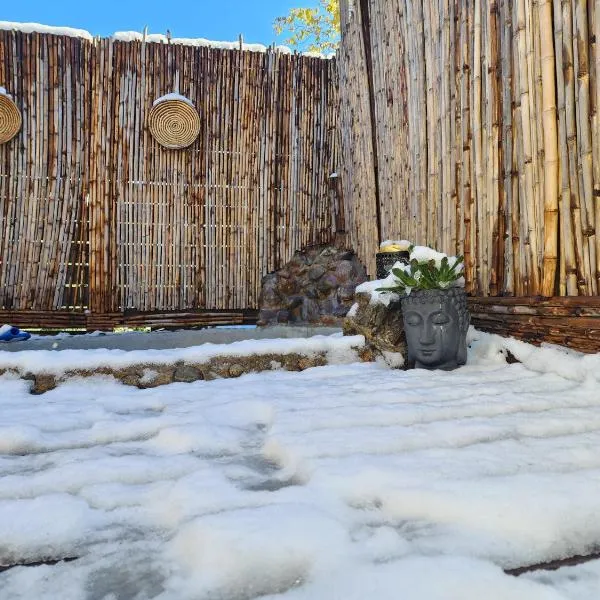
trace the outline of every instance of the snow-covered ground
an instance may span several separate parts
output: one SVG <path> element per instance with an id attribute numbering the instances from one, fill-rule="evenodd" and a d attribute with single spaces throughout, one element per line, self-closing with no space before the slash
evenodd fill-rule
<path id="1" fill-rule="evenodd" d="M 0 599 L 71 600 L 248 600 L 255 598 L 294 600 L 510 600 L 595 600 L 600 597 L 600 561 L 553 572 L 510 577 L 501 570 L 596 551 L 600 544 L 600 355 L 585 357 L 555 349 L 535 349 L 514 341 L 500 344 L 495 337 L 475 333 L 468 365 L 454 372 L 392 371 L 379 364 L 335 365 L 297 373 L 271 372 L 238 378 L 137 390 L 104 378 L 69 382 L 41 396 L 31 396 L 23 380 L 0 376 L 0 564 L 77 557 L 73 562 L 10 569 L 0 574 Z M 507 346 L 524 364 L 507 365 L 500 349 Z"/>

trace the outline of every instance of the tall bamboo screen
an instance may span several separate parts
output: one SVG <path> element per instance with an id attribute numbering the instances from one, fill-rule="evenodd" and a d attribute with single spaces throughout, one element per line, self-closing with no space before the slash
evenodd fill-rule
<path id="1" fill-rule="evenodd" d="M 126 42 L 0 30 L 0 85 L 7 89 L 23 113 L 23 129 L 16 138 L 0 147 L 0 309 L 42 314 L 67 310 L 88 312 L 99 317 L 129 310 L 182 312 L 198 309 L 256 309 L 261 276 L 285 263 L 295 251 L 308 244 L 329 241 L 335 230 L 337 198 L 329 177 L 336 170 L 338 97 L 335 61 L 268 51 L 264 53 L 159 43 Z M 152 138 L 146 120 L 155 99 L 170 92 L 178 92 L 193 101 L 201 116 L 201 132 L 195 143 L 186 150 L 166 150 Z"/>
<path id="2" fill-rule="evenodd" d="M 343 39 L 339 62 L 344 196 L 357 250 L 373 274 L 373 258 L 379 240 L 402 237 L 452 253 L 464 254 L 469 291 L 478 296 L 582 295 L 591 296 L 600 294 L 600 142 L 598 106 L 600 99 L 600 0 L 341 0 Z"/>

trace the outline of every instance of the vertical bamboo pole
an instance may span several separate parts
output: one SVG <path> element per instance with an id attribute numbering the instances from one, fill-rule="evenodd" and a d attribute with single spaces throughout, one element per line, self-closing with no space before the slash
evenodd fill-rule
<path id="1" fill-rule="evenodd" d="M 591 269 L 589 248 L 584 237 L 584 219 L 581 208 L 581 190 L 583 186 L 580 180 L 578 167 L 577 124 L 576 114 L 577 110 L 575 85 L 573 25 L 573 13 L 570 1 L 563 0 L 562 5 L 563 44 L 564 63 L 566 132 L 568 148 L 569 168 L 569 175 L 571 194 L 570 210 L 575 236 L 575 250 L 578 274 L 577 276 L 579 295 L 589 295 L 591 291 Z"/>
<path id="2" fill-rule="evenodd" d="M 588 52 L 589 44 L 588 33 L 587 0 L 576 0 L 574 17 L 576 50 L 575 58 L 577 73 L 576 99 L 577 107 L 577 128 L 580 171 L 580 190 L 583 194 L 583 234 L 587 241 L 590 265 L 589 274 L 589 291 L 590 295 L 598 294 L 596 251 L 595 214 L 593 192 L 592 146 L 590 124 L 590 102 L 589 61 Z"/>
<path id="3" fill-rule="evenodd" d="M 561 277 L 561 286 L 560 291 L 561 295 L 578 295 L 577 280 L 577 269 L 573 236 L 573 225 L 570 212 L 571 194 L 571 188 L 569 174 L 569 162 L 567 136 L 565 86 L 565 69 L 563 51 L 564 44 L 561 0 L 554 0 L 554 26 L 556 46 L 556 79 L 558 122 L 558 141 L 560 153 L 560 185 L 559 204 L 560 250 L 561 272 L 564 272 L 564 282 Z"/>
<path id="4" fill-rule="evenodd" d="M 473 160 L 475 189 L 474 193 L 473 214 L 470 215 L 475 224 L 475 230 L 473 238 L 474 243 L 472 248 L 475 261 L 473 272 L 476 283 L 475 289 L 480 290 L 485 294 L 487 287 L 481 277 L 483 240 L 479 237 L 481 209 L 480 211 L 480 202 L 483 195 L 483 188 L 482 131 L 481 127 L 482 107 L 482 66 L 481 62 L 482 50 L 482 9 L 481 2 L 475 1 L 474 11 L 473 32 L 473 69 L 472 73 L 473 89 L 472 95 L 473 99 L 472 112 L 471 110 L 474 162 Z"/>
<path id="5" fill-rule="evenodd" d="M 542 114 L 544 138 L 543 142 L 544 152 L 544 242 L 543 275 L 541 291 L 543 295 L 554 296 L 558 261 L 558 146 L 556 98 L 554 41 L 553 36 L 552 6 L 550 0 L 540 0 L 538 5 L 540 26 L 541 46 L 542 86 L 543 100 Z"/>
<path id="6" fill-rule="evenodd" d="M 595 111 L 593 125 L 595 147 L 594 166 L 594 186 L 593 193 L 595 209 L 595 222 L 594 224 L 596 244 L 596 265 L 597 293 L 600 293 L 600 135 L 598 135 L 598 129 L 600 126 L 600 0 L 594 0 L 593 4 L 594 8 L 594 27 L 595 49 Z"/>

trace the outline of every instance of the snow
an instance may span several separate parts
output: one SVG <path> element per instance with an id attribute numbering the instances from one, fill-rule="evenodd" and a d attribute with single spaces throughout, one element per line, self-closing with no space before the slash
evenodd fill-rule
<path id="1" fill-rule="evenodd" d="M 556 571 L 540 573 L 529 573 L 523 577 L 539 583 L 553 587 L 558 591 L 563 594 L 562 598 L 569 598 L 573 600 L 589 600 L 597 598 L 600 587 L 600 560 L 596 560 L 585 564 L 580 565 L 567 569 L 563 568 Z"/>
<path id="2" fill-rule="evenodd" d="M 427 246 L 415 246 L 410 253 L 410 260 L 416 260 L 420 263 L 425 263 L 433 261 L 438 269 L 440 266 L 443 258 L 449 258 L 445 253 L 439 252 Z M 449 265 L 453 265 L 455 261 L 450 261 Z"/>
<path id="3" fill-rule="evenodd" d="M 26 382 L 8 374 L 0 378 L 0 564 L 78 557 L 73 562 L 9 569 L 0 573 L 0 599 L 174 599 L 361 600 L 482 600 L 596 600 L 600 586 L 600 561 L 548 573 L 532 573 L 515 579 L 501 570 L 592 552 L 600 542 L 600 456 L 599 354 L 586 356 L 552 347 L 539 348 L 471 330 L 468 365 L 452 372 L 396 371 L 376 363 L 330 365 L 297 373 L 273 372 L 141 390 L 101 377 L 67 382 L 41 396 L 30 396 Z M 69 360 L 85 365 L 128 361 L 121 354 L 108 350 L 72 353 Z M 38 362 L 47 369 L 53 360 L 66 369 L 66 352 L 38 352 Z M 35 358 L 1 354 L 1 360 L 34 366 Z M 263 348 L 283 344 L 292 347 L 311 340 L 264 341 Z M 342 351 L 336 336 L 317 344 Z M 504 360 L 508 349 L 524 363 L 508 365 Z M 215 348 L 182 349 L 186 353 L 217 352 Z M 161 351 L 169 361 L 181 351 Z M 245 348 L 261 349 L 259 340 Z"/>
<path id="4" fill-rule="evenodd" d="M 93 37 L 90 33 L 84 30 L 67 27 L 57 27 L 34 23 L 13 22 L 5 21 L 0 21 L 0 30 L 9 30 L 19 31 L 23 33 L 38 33 L 74 37 L 92 41 Z"/>
<path id="5" fill-rule="evenodd" d="M 209 343 L 185 348 L 137 350 L 129 351 L 116 349 L 67 350 L 26 350 L 19 352 L 0 351 L 0 369 L 10 369 L 25 373 L 49 373 L 61 375 L 68 371 L 97 369 L 101 367 L 124 368 L 141 364 L 155 364 L 168 365 L 182 361 L 186 363 L 203 363 L 220 356 L 224 357 L 275 354 L 291 354 L 314 355 L 325 352 L 330 362 L 351 362 L 356 359 L 356 349 L 364 345 L 364 338 L 360 336 L 343 336 L 339 334 L 331 336 L 318 335 L 308 338 L 246 340 L 227 344 L 217 344 Z"/>
<path id="6" fill-rule="evenodd" d="M 219 41 L 202 38 L 175 38 L 162 34 L 155 34 L 132 31 L 119 31 L 110 36 L 112 40 L 121 42 L 144 41 L 151 43 L 169 43 L 173 45 L 181 45 L 197 47 L 206 47 L 230 50 L 240 50 L 263 53 L 271 49 L 282 54 L 292 54 L 292 50 L 288 47 L 283 45 L 267 46 L 262 44 L 248 43 L 237 41 Z M 57 27 L 34 23 L 28 23 L 0 21 L 0 30 L 11 30 L 26 33 L 39 33 L 80 38 L 92 42 L 94 38 L 88 31 L 66 27 Z M 304 52 L 304 56 L 329 60 L 335 58 L 335 53 L 322 54 L 314 52 Z"/>
<path id="7" fill-rule="evenodd" d="M 385 240 L 379 246 L 380 250 L 388 246 L 397 246 L 401 250 L 406 251 L 411 247 L 411 242 L 407 240 Z"/>
<path id="8" fill-rule="evenodd" d="M 356 316 L 360 307 L 361 306 L 357 303 L 354 303 L 349 310 L 346 316 L 348 317 L 352 317 Z"/>
<path id="9" fill-rule="evenodd" d="M 11 96 L 4 87 L 0 86 L 0 95 L 8 97 L 10 100 L 11 98 Z"/>
<path id="10" fill-rule="evenodd" d="M 361 284 L 355 289 L 356 293 L 362 293 L 370 295 L 370 304 L 381 304 L 387 307 L 392 301 L 396 301 L 401 297 L 397 294 L 391 292 L 377 291 L 381 288 L 394 288 L 397 284 L 397 280 L 391 271 L 396 268 L 403 268 L 404 264 L 398 261 L 392 267 L 388 276 L 385 279 L 368 281 Z"/>
<path id="11" fill-rule="evenodd" d="M 166 101 L 173 100 L 177 100 L 182 101 L 188 104 L 194 108 L 194 103 L 188 98 L 178 93 L 174 92 L 173 93 L 169 93 L 162 96 L 158 98 L 153 102 L 153 107 L 160 103 Z"/>
<path id="12" fill-rule="evenodd" d="M 126 42 L 137 41 L 145 41 L 151 43 L 168 43 L 172 44 L 199 47 L 208 47 L 231 50 L 241 50 L 256 52 L 266 52 L 269 48 L 262 44 L 250 44 L 243 42 L 240 47 L 240 41 L 216 41 L 203 38 L 170 38 L 162 34 L 144 34 L 139 32 L 131 31 L 115 32 L 111 37 L 113 40 Z M 291 51 L 287 46 L 275 46 L 276 51 L 289 54 Z"/>

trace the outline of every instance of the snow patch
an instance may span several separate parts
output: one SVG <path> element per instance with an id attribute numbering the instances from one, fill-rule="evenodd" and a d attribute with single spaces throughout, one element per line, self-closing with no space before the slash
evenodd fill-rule
<path id="1" fill-rule="evenodd" d="M 30 499 L 22 499 L 0 500 L 0 564 L 13 561 L 25 562 L 29 560 L 60 558 L 78 555 L 90 532 L 102 525 L 105 521 L 101 514 L 94 511 L 81 499 L 65 494 L 49 494 Z"/>
<path id="2" fill-rule="evenodd" d="M 354 303 L 349 310 L 346 316 L 349 317 L 355 317 L 360 307 L 358 303 Z"/>
<path id="3" fill-rule="evenodd" d="M 153 107 L 160 103 L 166 101 L 175 100 L 182 101 L 193 107 L 195 106 L 192 101 L 188 98 L 176 92 L 172 92 L 174 93 L 169 93 L 162 96 L 158 98 L 153 102 Z"/>
<path id="4" fill-rule="evenodd" d="M 23 33 L 36 33 L 74 37 L 92 41 L 93 37 L 90 33 L 84 30 L 67 27 L 59 27 L 51 26 L 35 23 L 11 22 L 7 21 L 0 21 L 0 30 L 19 31 Z"/>
<path id="5" fill-rule="evenodd" d="M 407 251 L 410 247 L 412 245 L 410 241 L 406 240 L 385 240 L 380 244 L 379 248 L 382 249 L 388 246 L 395 246 L 399 248 L 404 251 Z"/>
<path id="6" fill-rule="evenodd" d="M 394 288 L 397 284 L 396 279 L 390 270 L 390 273 L 385 279 L 368 281 L 361 284 L 355 289 L 356 293 L 362 293 L 370 295 L 370 304 L 380 304 L 388 307 L 390 303 L 400 300 L 400 296 L 397 293 L 380 291 L 378 288 Z M 403 263 L 397 261 L 392 267 L 392 269 L 403 267 Z"/>

